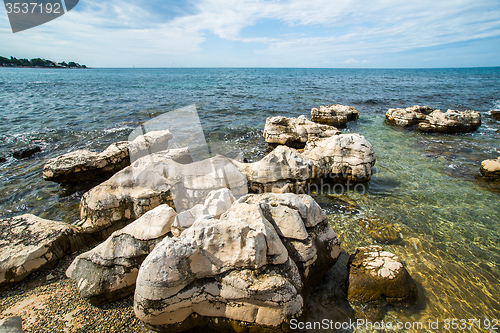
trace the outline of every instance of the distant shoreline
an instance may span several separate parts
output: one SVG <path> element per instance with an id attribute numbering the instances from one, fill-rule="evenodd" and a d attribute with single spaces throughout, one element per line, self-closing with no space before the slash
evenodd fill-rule
<path id="1" fill-rule="evenodd" d="M 35 69 L 93 69 L 90 67 L 71 67 L 53 66 L 49 67 L 49 66 L 44 67 L 40 66 L 15 66 L 0 64 L 0 67 L 3 68 L 16 68 Z"/>
<path id="2" fill-rule="evenodd" d="M 11 55 L 10 59 L 2 56 L 0 56 L 0 67 L 23 68 L 57 68 L 82 69 L 87 69 L 88 67 L 72 61 L 67 63 L 64 61 L 58 63 L 50 60 L 39 58 L 34 58 L 30 60 L 26 59 L 27 58 L 19 59 L 12 56 Z"/>

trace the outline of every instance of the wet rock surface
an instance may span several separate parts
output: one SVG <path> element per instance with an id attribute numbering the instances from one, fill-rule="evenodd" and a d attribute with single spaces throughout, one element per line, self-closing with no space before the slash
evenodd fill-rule
<path id="1" fill-rule="evenodd" d="M 355 107 L 351 106 L 347 106 L 339 104 L 333 104 L 335 105 L 321 106 L 318 108 L 313 108 L 311 111 L 311 119 L 313 122 L 317 122 L 333 126 L 340 127 L 345 127 L 348 121 L 353 121 L 358 119 L 359 115 L 359 111 Z"/>
<path id="2" fill-rule="evenodd" d="M 4 285 L 19 281 L 25 278 L 31 273 L 35 271 L 54 264 L 65 254 L 79 249 L 83 247 L 88 239 L 80 233 L 79 228 L 60 222 L 46 220 L 30 214 L 26 214 L 17 217 L 4 219 L 0 219 L 0 285 Z"/>
<path id="3" fill-rule="evenodd" d="M 267 143 L 274 145 L 285 145 L 296 148 L 303 148 L 308 140 L 329 137 L 333 135 L 337 135 L 341 133 L 338 129 L 332 126 L 320 124 L 307 120 L 303 115 L 297 118 L 289 118 L 281 116 L 277 116 L 268 118 L 267 119 L 263 135 Z"/>
<path id="4" fill-rule="evenodd" d="M 31 157 L 37 153 L 42 151 L 41 147 L 37 146 L 33 146 L 35 147 L 30 147 L 23 149 L 15 151 L 14 151 L 12 156 L 17 159 L 23 159 Z"/>
<path id="5" fill-rule="evenodd" d="M 414 301 L 417 296 L 417 289 L 416 284 L 409 274 L 401 261 L 395 254 L 385 251 L 379 246 L 373 245 L 359 248 L 350 256 L 348 266 L 349 273 L 348 286 L 348 301 L 354 304 L 378 303 L 385 300 L 388 304 L 397 304 Z"/>
<path id="6" fill-rule="evenodd" d="M 134 304 L 135 313 L 147 326 L 157 330 L 180 331 L 201 326 L 234 331 L 247 330 L 287 331 L 289 319 L 300 315 L 309 285 L 318 283 L 326 270 L 334 264 L 340 253 L 339 242 L 320 207 L 309 196 L 289 194 L 245 195 L 218 219 L 199 219 L 178 237 L 165 238 L 144 261 L 139 271 Z"/>

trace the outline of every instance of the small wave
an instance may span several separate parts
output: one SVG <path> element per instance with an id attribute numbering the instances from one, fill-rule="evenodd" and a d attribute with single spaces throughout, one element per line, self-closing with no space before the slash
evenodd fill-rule
<path id="1" fill-rule="evenodd" d="M 492 109 L 489 110 L 491 111 L 500 111 L 500 100 L 496 100 L 494 103 L 494 105 Z"/>
<path id="2" fill-rule="evenodd" d="M 123 126 L 119 127 L 115 127 L 108 129 L 103 130 L 104 133 L 107 134 L 115 133 L 124 131 L 128 131 L 134 129 L 133 127 L 126 126 Z"/>

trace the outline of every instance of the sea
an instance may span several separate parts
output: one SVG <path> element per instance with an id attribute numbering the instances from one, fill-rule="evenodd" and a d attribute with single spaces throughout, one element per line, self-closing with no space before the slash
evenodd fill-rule
<path id="1" fill-rule="evenodd" d="M 77 149 L 102 150 L 114 142 L 127 139 L 133 130 L 157 116 L 190 105 L 195 105 L 208 146 L 226 147 L 241 152 L 249 162 L 258 161 L 270 151 L 262 135 L 266 118 L 280 115 L 289 117 L 310 116 L 311 108 L 337 103 L 356 107 L 360 113 L 359 119 L 348 124 L 342 133 L 360 133 L 373 145 L 377 157 L 375 174 L 363 189 L 312 193 L 328 214 L 330 223 L 342 242 L 342 256 L 307 302 L 305 312 L 309 319 L 344 321 L 366 318 L 393 323 L 423 323 L 422 329 L 413 327 L 399 331 L 433 331 L 428 324 L 439 320 L 439 328 L 456 323 L 474 331 L 498 331 L 500 315 L 500 183 L 483 179 L 479 172 L 481 161 L 500 157 L 500 122 L 490 115 L 491 110 L 500 110 L 500 68 L 421 69 L 311 69 L 221 68 L 115 69 L 56 69 L 0 68 L 0 155 L 8 159 L 0 165 L 0 217 L 9 217 L 27 213 L 72 224 L 79 223 L 79 201 L 86 187 L 65 188 L 41 178 L 43 165 L 49 159 Z M 378 244 L 369 235 L 364 224 L 367 218 L 375 218 L 398 231 L 401 240 L 383 247 L 399 256 L 418 285 L 419 301 L 407 306 L 387 305 L 373 317 L 365 317 L 345 303 L 345 267 L 348 257 L 357 247 Z M 481 113 L 482 125 L 476 132 L 464 134 L 430 134 L 389 126 L 384 120 L 388 108 L 405 108 L 414 105 L 426 105 L 436 109 L 475 110 Z M 16 160 L 11 153 L 33 146 L 41 146 L 41 151 L 29 158 Z"/>

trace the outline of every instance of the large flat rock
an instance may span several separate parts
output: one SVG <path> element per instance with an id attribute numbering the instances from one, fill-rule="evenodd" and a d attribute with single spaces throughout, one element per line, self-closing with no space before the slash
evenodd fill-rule
<path id="1" fill-rule="evenodd" d="M 169 140 L 174 136 L 167 130 L 162 131 L 152 131 L 145 134 L 137 136 L 133 141 L 122 141 L 111 144 L 108 148 L 101 152 L 93 152 L 86 150 L 77 150 L 49 160 L 45 164 L 43 170 L 43 179 L 65 184 L 70 184 L 92 180 L 107 179 L 117 172 L 128 166 L 133 162 L 141 157 L 167 149 Z"/>
<path id="2" fill-rule="evenodd" d="M 440 110 L 436 110 L 425 117 L 425 120 L 419 123 L 417 129 L 424 132 L 454 133 L 462 133 L 475 131 L 481 126 L 481 116 L 479 112 L 470 110 L 464 111 L 460 111 L 448 109 L 445 113 Z"/>
<path id="3" fill-rule="evenodd" d="M 318 122 L 320 123 L 338 127 L 345 127 L 348 121 L 353 121 L 358 119 L 359 115 L 359 111 L 355 107 L 338 104 L 333 104 L 335 105 L 320 106 L 320 108 L 313 108 L 311 111 L 311 120 L 314 122 Z"/>
<path id="4" fill-rule="evenodd" d="M 81 234 L 79 228 L 60 222 L 46 220 L 30 214 L 26 214 L 20 216 L 0 220 L 0 285 L 16 282 L 22 280 L 32 272 L 53 264 L 64 255 L 68 252 L 77 250 L 85 246 L 85 236 Z"/>
<path id="5" fill-rule="evenodd" d="M 289 118 L 281 116 L 267 118 L 263 134 L 266 142 L 272 145 L 279 145 L 279 144 L 297 148 L 303 148 L 307 142 L 312 139 L 318 139 L 340 134 L 341 132 L 336 128 L 332 126 L 316 123 L 308 120 L 303 116 L 296 118 Z"/>

